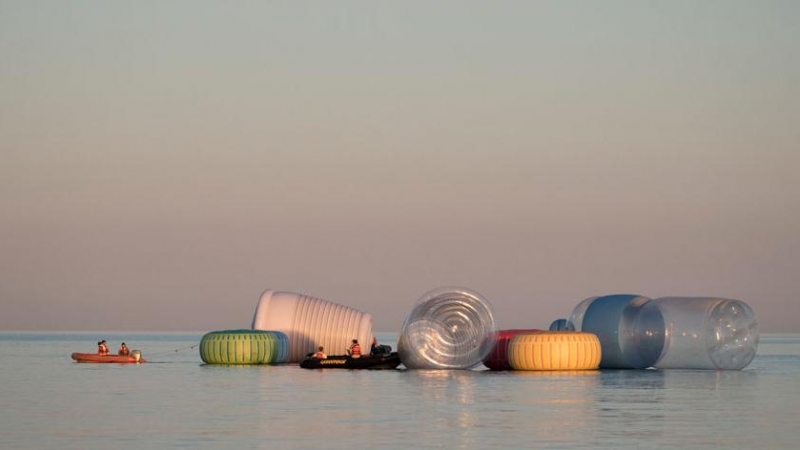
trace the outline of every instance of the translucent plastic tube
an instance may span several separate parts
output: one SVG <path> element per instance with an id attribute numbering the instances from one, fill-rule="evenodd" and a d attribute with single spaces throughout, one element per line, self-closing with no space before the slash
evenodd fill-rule
<path id="1" fill-rule="evenodd" d="M 549 327 L 549 331 L 574 331 L 574 327 L 572 323 L 567 319 L 562 318 L 554 320 Z"/>
<path id="2" fill-rule="evenodd" d="M 446 287 L 428 292 L 420 298 L 403 324 L 399 337 L 398 350 L 402 364 L 410 369 L 467 369 L 480 365 L 495 346 L 496 338 L 496 328 L 492 306 L 483 296 L 466 288 Z"/>
<path id="3" fill-rule="evenodd" d="M 358 339 L 363 351 L 367 353 L 373 337 L 371 315 L 358 310 L 322 299 L 311 297 L 296 293 L 267 290 L 260 297 L 253 319 L 252 329 L 283 332 L 288 338 L 288 357 L 285 362 L 294 363 L 301 361 L 307 353 L 314 351 L 322 345 L 328 354 L 344 354 L 353 339 Z"/>
<path id="4" fill-rule="evenodd" d="M 738 370 L 747 366 L 754 358 L 758 347 L 759 331 L 753 310 L 745 302 L 730 299 L 698 297 L 666 297 L 654 300 L 664 318 L 666 330 L 666 339 L 662 355 L 654 365 L 658 368 L 705 369 Z"/>
<path id="5" fill-rule="evenodd" d="M 599 368 L 628 369 L 635 369 L 651 367 L 661 355 L 664 345 L 664 320 L 659 309 L 651 299 L 638 295 L 620 294 L 589 298 L 578 304 L 573 311 L 569 321 L 576 331 L 594 333 L 598 337 L 602 346 L 602 358 Z"/>

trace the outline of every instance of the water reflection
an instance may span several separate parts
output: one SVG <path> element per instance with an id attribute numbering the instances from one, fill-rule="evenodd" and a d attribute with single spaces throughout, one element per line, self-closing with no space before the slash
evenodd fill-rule
<path id="1" fill-rule="evenodd" d="M 735 388 L 744 388 L 748 384 L 756 381 L 757 376 L 755 372 L 734 370 L 664 370 L 663 374 L 665 381 L 665 386 L 670 389 L 674 388 L 683 389 L 692 389 L 721 390 Z"/>
<path id="2" fill-rule="evenodd" d="M 796 403 L 800 365 L 800 337 L 789 341 L 767 339 L 754 363 L 741 371 L 685 370 L 614 370 L 570 372 L 398 371 L 303 370 L 295 366 L 204 366 L 195 352 L 153 358 L 160 362 L 131 366 L 73 364 L 68 355 L 85 344 L 84 340 L 46 341 L 0 340 L 0 358 L 16 362 L 3 367 L 0 404 L 7 406 L 0 422 L 0 448 L 107 448 L 113 450 L 148 448 L 228 448 L 333 449 L 378 448 L 388 449 L 569 448 L 615 449 L 626 448 L 760 448 L 791 449 L 797 448 Z M 195 340 L 176 343 L 142 339 L 141 348 L 149 353 L 193 345 Z"/>

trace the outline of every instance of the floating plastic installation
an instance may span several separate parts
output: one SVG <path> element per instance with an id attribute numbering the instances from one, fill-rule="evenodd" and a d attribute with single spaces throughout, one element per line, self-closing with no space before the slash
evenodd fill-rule
<path id="1" fill-rule="evenodd" d="M 758 347 L 759 333 L 754 313 L 748 304 L 739 300 L 701 297 L 666 297 L 654 300 L 664 318 L 666 339 L 662 355 L 653 366 L 662 368 L 739 370 L 749 365 L 755 356 Z"/>
<path id="2" fill-rule="evenodd" d="M 480 365 L 495 346 L 496 330 L 492 306 L 483 296 L 466 288 L 444 287 L 426 293 L 418 301 L 404 323 L 399 336 L 398 351 L 402 364 L 411 369 L 467 369 Z"/>
<path id="3" fill-rule="evenodd" d="M 547 332 L 518 334 L 511 339 L 508 345 L 508 361 L 512 369 L 517 370 L 551 371 L 570 370 L 590 370 L 598 368 L 601 360 L 601 344 L 597 336 L 591 333 L 563 331 L 545 331 Z"/>
<path id="4" fill-rule="evenodd" d="M 601 368 L 636 368 L 740 370 L 750 364 L 756 354 L 759 338 L 759 333 L 755 315 L 749 305 L 739 300 L 704 297 L 665 297 L 654 300 L 636 295 L 623 294 L 588 298 L 575 307 L 566 326 L 574 326 L 574 330 L 595 333 L 602 343 L 602 355 Z"/>
<path id="5" fill-rule="evenodd" d="M 496 370 L 500 371 L 512 369 L 509 363 L 508 346 L 511 339 L 518 334 L 526 334 L 535 333 L 541 331 L 537 329 L 507 329 L 505 330 L 500 330 L 497 334 L 496 342 L 494 348 L 484 360 L 483 364 L 491 370 Z"/>
<path id="6" fill-rule="evenodd" d="M 295 363 L 300 362 L 307 353 L 314 351 L 320 346 L 324 346 L 327 354 L 343 354 L 353 339 L 358 339 L 363 351 L 368 351 L 373 338 L 372 327 L 372 316 L 359 310 L 325 300 L 296 293 L 267 290 L 260 297 L 254 316 L 252 326 L 253 330 L 268 330 L 279 331 L 288 335 L 289 354 L 286 362 Z"/>
<path id="7" fill-rule="evenodd" d="M 664 320 L 659 309 L 651 299 L 643 296 L 627 294 L 591 297 L 581 302 L 574 308 L 569 321 L 576 331 L 588 332 L 597 335 L 602 345 L 602 358 L 599 368 L 620 369 L 641 369 L 651 367 L 661 355 L 664 345 Z"/>
<path id="8" fill-rule="evenodd" d="M 288 338 L 284 333 L 272 331 L 232 330 L 207 332 L 201 339 L 199 349 L 201 359 L 208 364 L 234 364 L 238 365 L 267 364 L 286 362 L 288 355 Z"/>

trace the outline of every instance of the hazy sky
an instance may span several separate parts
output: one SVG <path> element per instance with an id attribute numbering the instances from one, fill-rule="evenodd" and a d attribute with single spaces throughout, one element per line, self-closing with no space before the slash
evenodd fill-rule
<path id="1" fill-rule="evenodd" d="M 137 1 L 133 2 L 0 0 L 0 329 L 63 330 L 208 330 L 249 327 L 260 292 L 268 288 L 301 292 L 372 312 L 376 331 L 397 331 L 421 294 L 440 286 L 457 285 L 479 291 L 493 303 L 500 328 L 546 327 L 588 296 L 630 292 L 648 296 L 719 296 L 746 300 L 755 310 L 762 332 L 800 332 L 800 1 L 302 2 Z"/>

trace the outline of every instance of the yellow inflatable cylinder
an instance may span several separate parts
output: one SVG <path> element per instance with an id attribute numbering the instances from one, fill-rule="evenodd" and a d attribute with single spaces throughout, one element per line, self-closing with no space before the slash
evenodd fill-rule
<path id="1" fill-rule="evenodd" d="M 591 370 L 599 367 L 602 354 L 600 341 L 595 334 L 583 332 L 554 331 L 552 332 L 541 332 L 533 334 L 520 334 L 513 337 L 508 344 L 508 362 L 512 369 L 517 370 L 549 371 L 572 370 Z"/>

